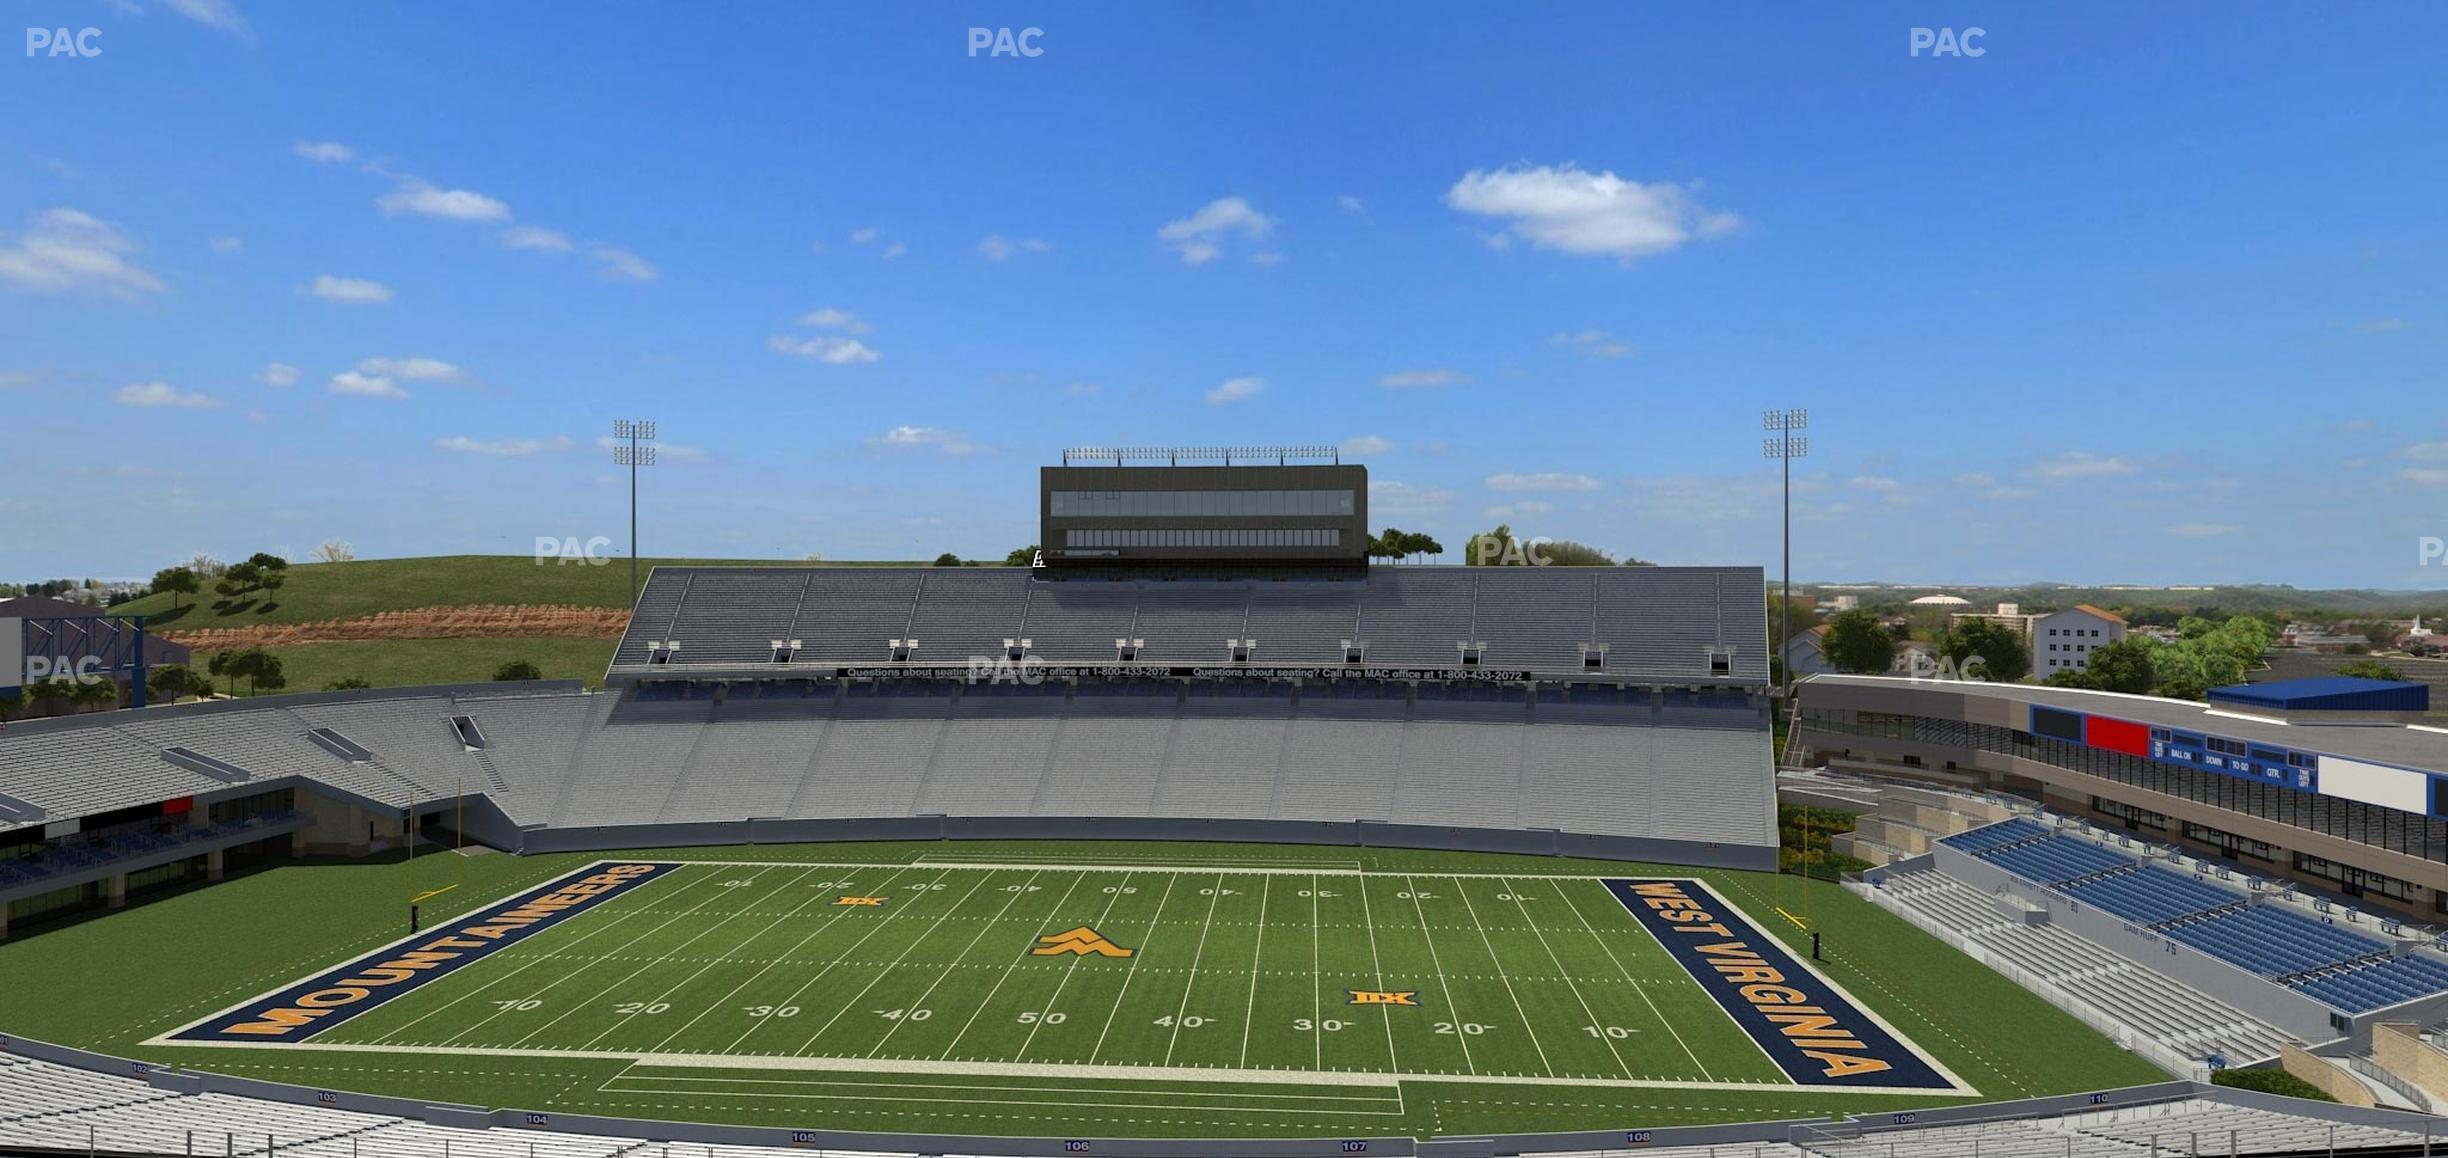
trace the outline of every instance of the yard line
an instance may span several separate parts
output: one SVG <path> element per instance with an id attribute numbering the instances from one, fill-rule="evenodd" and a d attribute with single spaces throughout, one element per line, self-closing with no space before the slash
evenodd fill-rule
<path id="1" fill-rule="evenodd" d="M 925 1008 L 927 1000 L 935 990 L 959 968 L 979 942 L 991 931 L 1043 873 L 1044 869 L 1036 869 L 1022 884 L 1022 888 L 1013 892 L 995 916 L 981 923 L 976 934 L 908 1008 L 915 1009 Z M 867 1055 L 871 1058 L 880 1053 L 892 1035 L 909 1022 L 905 1019 L 894 1023 L 887 1033 Z M 991 879 L 991 873 L 984 875 L 983 879 Z"/>
<path id="2" fill-rule="evenodd" d="M 1607 1035 L 1604 1023 L 1597 1015 L 1578 986 L 1571 969 L 1563 963 L 1544 934 L 1536 919 L 1526 908 L 1526 902 L 1515 885 L 1508 879 L 1503 885 L 1547 954 L 1557 967 L 1557 974 L 1564 978 L 1567 986 L 1583 1009 L 1599 1039 L 1614 1057 L 1625 1078 L 1629 1079 L 1636 1076 L 1622 1056 L 1613 1039 Z"/>
<path id="3" fill-rule="evenodd" d="M 1005 968 L 987 994 L 973 1010 L 970 1017 L 936 1060 L 940 1062 L 946 1060 L 996 996 L 1018 966 L 1031 956 L 1029 949 L 1023 949 Z M 1059 913 L 1069 898 L 1090 874 L 1084 871 L 1074 873 L 1074 879 L 1046 916 L 1049 920 L 1055 913 Z"/>
<path id="4" fill-rule="evenodd" d="M 766 927 L 755 930 L 740 942 L 716 952 L 714 956 L 701 964 L 679 981 L 647 1001 L 648 1006 L 663 1001 L 718 964 L 728 964 L 725 953 L 742 947 L 770 928 L 773 923 L 786 920 L 797 915 L 820 898 L 824 893 L 817 891 L 785 913 L 768 922 Z M 624 1022 L 614 1022 L 585 1043 L 579 1048 L 591 1048 L 604 1037 L 621 1028 Z M 658 1042 L 652 1049 L 656 1052 L 662 1052 L 662 1047 L 678 1035 L 677 1031 Z M 681 1027 L 684 1030 L 701 1018 L 714 1007 L 710 1005 Z M 743 908 L 740 913 L 733 914 L 733 918 L 746 913 L 749 909 Z M 827 921 L 839 919 L 838 913 Z M 723 923 L 727 924 L 731 918 L 726 918 Z M 727 993 L 723 1000 L 728 1001 Z M 791 884 L 798 883 L 796 878 Z M 763 968 L 771 968 L 769 964 Z M 732 992 L 738 992 L 736 987 Z"/>
<path id="5" fill-rule="evenodd" d="M 862 1002 L 866 994 L 895 970 L 933 930 L 929 929 L 915 938 L 890 962 L 874 971 L 868 982 L 847 1001 L 793 1053 L 802 1052 L 811 1046 L 843 1016 Z M 991 878 L 991 874 L 979 873 L 975 884 L 951 907 L 956 910 L 970 899 Z M 870 936 L 889 922 L 895 913 L 878 922 L 876 930 L 871 930 Z M 952 870 L 947 870 L 938 878 L 937 883 Z"/>
<path id="6" fill-rule="evenodd" d="M 1187 1016 L 1187 1009 L 1196 981 L 1206 939 L 1212 928 L 1215 909 L 1222 892 L 1222 874 L 1218 873 L 1210 890 L 1210 901 L 1194 955 L 1189 977 L 1186 983 L 1175 1015 L 1164 1063 L 1169 1066 L 1178 1043 L 1183 1018 Z M 1089 1061 L 1095 1061 L 1093 1052 Z"/>
<path id="7" fill-rule="evenodd" d="M 1312 902 L 1311 937 L 1313 1016 L 1311 1020 L 1314 1058 L 1313 1065 L 1318 1069 L 1323 1069 L 1322 1052 L 1323 1033 L 1322 994 L 1320 987 L 1319 946 L 1319 898 L 1320 884 L 1316 875 L 1312 873 L 1310 896 Z"/>
<path id="8" fill-rule="evenodd" d="M 1515 1007 L 1525 1033 L 1530 1039 L 1541 1060 L 1542 1067 L 1546 1069 L 1548 1076 L 1555 1076 L 1555 1072 L 1521 1003 L 1503 964 L 1502 958 L 1495 949 L 1467 893 L 1457 880 L 1455 890 L 1462 898 L 1474 924 L 1488 950 L 1491 960 Z"/>
<path id="9" fill-rule="evenodd" d="M 1146 935 L 1132 956 L 1122 987 L 1115 997 L 1113 1005 L 1087 1060 L 1092 1065 L 1120 1010 L 1141 961 L 1145 958 L 1148 945 L 1161 921 L 1163 912 L 1171 892 L 1178 882 L 1180 874 L 1176 873 L 1167 876 L 1167 883 Z"/>
<path id="10" fill-rule="evenodd" d="M 1237 1067 L 1246 1068 L 1249 1039 L 1254 1016 L 1255 995 L 1262 976 L 1259 966 L 1266 926 L 1265 916 L 1271 892 L 1272 876 L 1263 879 L 1261 904 L 1250 972 L 1251 982 L 1248 1003 L 1245 1013 L 1244 1031 Z"/>
<path id="11" fill-rule="evenodd" d="M 725 926 L 754 907 L 755 901 L 751 900 L 739 910 L 724 915 L 713 924 L 658 956 L 668 957 Z M 513 1043 L 513 1047 L 520 1046 L 586 1006 L 587 1002 L 580 1002 L 533 1029 Z M 640 966 L 599 990 L 588 1002 L 604 999 L 621 985 L 660 963 L 659 959 Z M 794 883 L 815 871 L 811 867 L 785 883 Z M 751 884 L 758 878 L 750 877 Z"/>
<path id="12" fill-rule="evenodd" d="M 1471 1057 L 1467 1034 L 1460 1032 L 1462 1014 L 1453 999 L 1441 965 L 1441 956 L 1436 949 L 1436 940 L 1421 904 L 1415 878 L 1406 874 L 1403 879 L 1412 900 L 1423 938 L 1430 951 L 1432 967 L 1436 975 L 1448 1009 L 1453 1011 L 1456 1031 L 1454 1035 L 1464 1054 L 1466 1067 L 1476 1076 L 1475 1062 Z"/>
<path id="13" fill-rule="evenodd" d="M 1022 1044 L 1010 1060 L 1017 1062 L 1024 1058 L 1036 1034 L 1045 1024 L 1045 1014 L 1054 1011 L 1063 990 L 1071 977 L 1075 975 L 1085 955 L 1074 955 L 1059 977 L 1056 988 L 1046 1001 L 1036 1021 L 1031 1024 Z M 1100 913 L 1096 925 L 1103 925 L 1128 886 L 1132 874 L 1125 874 L 1109 897 L 1108 903 Z"/>
<path id="14" fill-rule="evenodd" d="M 789 958 L 808 943 L 827 931 L 851 912 L 851 908 L 843 907 L 771 961 L 762 966 L 721 998 L 710 1004 L 655 1046 L 653 1051 L 661 1052 L 665 1046 L 685 1033 L 713 1011 L 726 1005 L 742 991 Z M 916 866 L 904 866 L 874 886 L 879 889 L 888 887 L 903 874 Z M 842 887 L 855 886 L 855 879 L 842 880 Z M 820 890 L 817 899 L 824 894 Z"/>
<path id="15" fill-rule="evenodd" d="M 803 982 L 787 997 L 775 1005 L 776 1010 L 797 1004 L 802 996 L 868 940 L 872 938 L 904 910 L 905 906 L 888 913 L 885 919 L 877 921 L 869 930 L 845 948 L 813 975 Z M 721 1052 L 728 1053 L 773 1018 L 769 1015 L 763 1019 L 757 1019 Z M 953 870 L 947 869 L 927 884 L 939 884 Z"/>
<path id="16" fill-rule="evenodd" d="M 1714 1081 L 1705 1064 L 1682 1038 L 1671 1021 L 1665 1017 L 1630 970 L 1615 952 L 1612 943 L 1591 924 L 1586 913 L 1565 894 L 1559 882 L 1549 881 L 1561 902 L 1572 911 L 1599 944 L 1652 1013 L 1692 1060 L 1705 1079 Z"/>
<path id="17" fill-rule="evenodd" d="M 393 1043 L 409 1030 L 431 1018 L 455 1008 L 543 962 L 564 956 L 568 950 L 601 934 L 623 926 L 640 913 L 636 909 L 609 914 L 604 923 L 590 927 L 557 949 L 539 950 L 497 977 L 482 981 L 470 991 L 412 1019 L 398 1028 L 377 1039 L 377 1044 Z M 676 892 L 684 892 L 699 886 L 699 882 L 716 878 L 719 874 L 709 872 L 698 876 L 689 883 L 677 887 Z"/>
<path id="18" fill-rule="evenodd" d="M 1374 930 L 1373 910 L 1367 892 L 1367 882 L 1364 876 L 1361 882 L 1360 890 L 1372 958 L 1372 967 L 1376 988 L 1381 991 L 1387 988 Z M 1380 1006 L 1383 1024 L 1389 1049 L 1389 1067 L 1397 1074 L 1401 1073 L 1392 1027 L 1392 1010 L 1390 1006 Z"/>

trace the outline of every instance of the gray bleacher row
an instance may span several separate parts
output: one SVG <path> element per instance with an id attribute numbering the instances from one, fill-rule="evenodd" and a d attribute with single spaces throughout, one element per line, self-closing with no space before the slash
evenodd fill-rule
<path id="1" fill-rule="evenodd" d="M 601 697 L 574 758 L 558 769 L 498 758 L 513 782 L 558 783 L 548 817 L 563 826 L 706 822 L 755 817 L 818 819 L 916 816 L 1172 817 L 1379 822 L 1483 828 L 1553 828 L 1577 833 L 1760 845 L 1775 839 L 1769 742 L 1750 711 L 1679 709 L 1657 726 L 1533 721 L 1521 706 L 1355 701 L 1291 708 L 1277 701 L 1107 704 L 1073 710 L 1053 701 L 910 697 L 833 705 L 786 701 L 617 701 Z"/>
<path id="2" fill-rule="evenodd" d="M 913 661 L 947 663 L 1004 655 L 1005 640 L 1030 640 L 1029 654 L 1058 663 L 1111 663 L 1119 639 L 1143 640 L 1138 660 L 1174 664 L 1224 663 L 1230 658 L 1227 640 L 1256 639 L 1251 659 L 1267 663 L 1342 664 L 1345 640 L 1364 642 L 1367 664 L 1398 666 L 1454 666 L 1462 640 L 1485 643 L 1482 667 L 1581 672 L 1585 645 L 1605 645 L 1604 671 L 1625 676 L 1709 679 L 1712 648 L 1730 648 L 1734 680 L 1764 681 L 1768 674 L 1762 574 L 1758 568 L 1485 568 L 1388 566 L 1370 569 L 1364 581 L 1040 581 L 1027 569 L 660 567 L 653 572 L 615 656 L 615 667 L 649 663 L 651 643 L 679 642 L 678 664 L 771 664 L 774 641 L 801 641 L 795 663 L 878 664 L 892 659 L 889 640 L 916 638 Z"/>
<path id="3" fill-rule="evenodd" d="M 2258 1018 L 2053 926 L 2023 926 L 2001 914 L 1988 894 L 1932 868 L 1890 874 L 1883 883 L 1884 894 L 2013 964 L 2048 981 L 2185 1056 L 2200 1059 L 2216 1053 L 2234 1065 L 2274 1056 L 2291 1037 Z"/>
<path id="4" fill-rule="evenodd" d="M 1295 708 L 1282 700 L 1136 701 L 1118 696 L 1077 711 L 1049 699 L 907 697 L 844 701 L 636 701 L 614 696 L 445 694 L 196 713 L 133 713 L 97 718 L 80 727 L 0 737 L 0 790 L 65 817 L 240 787 L 168 763 L 162 750 L 178 745 L 249 770 L 264 781 L 294 774 L 381 803 L 487 794 L 517 823 L 574 826 L 710 821 L 958 816 L 1141 817 L 1377 822 L 1764 845 L 1775 839 L 1769 742 L 1754 710 L 1662 705 L 1652 710 L 1563 703 L 1530 712 L 1517 703 L 1320 699 Z M 371 763 L 349 764 L 308 739 L 312 728 L 330 728 L 374 753 Z M 474 716 L 490 747 L 482 758 L 466 749 L 447 722 L 455 714 Z"/>

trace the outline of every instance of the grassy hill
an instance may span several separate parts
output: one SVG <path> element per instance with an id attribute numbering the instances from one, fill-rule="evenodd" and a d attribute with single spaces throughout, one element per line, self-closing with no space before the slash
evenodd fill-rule
<path id="1" fill-rule="evenodd" d="M 387 613 L 454 607 L 562 607 L 624 609 L 631 603 L 626 560 L 602 566 L 544 563 L 522 556 L 447 556 L 292 565 L 280 592 L 230 601 L 209 593 L 176 599 L 159 592 L 115 607 L 114 614 L 146 615 L 149 630 L 167 633 L 344 622 Z M 616 642 L 607 638 L 568 638 L 543 634 L 517 638 L 413 638 L 354 639 L 281 645 L 267 648 L 282 660 L 288 692 L 317 690 L 350 676 L 381 687 L 484 681 L 504 662 L 521 658 L 537 664 L 546 679 L 600 680 Z M 774 565 L 796 561 L 760 560 L 641 559 L 640 578 L 654 565 Z M 214 652 L 199 647 L 195 667 L 202 672 Z M 908 564 L 858 563 L 826 565 L 873 566 Z"/>
<path id="2" fill-rule="evenodd" d="M 113 608 L 115 614 L 148 615 L 148 626 L 159 631 L 305 623 L 352 618 L 416 608 L 488 605 L 549 605 L 587 607 L 628 607 L 629 570 L 625 560 L 602 566 L 544 563 L 522 556 L 444 556 L 327 563 L 292 563 L 284 587 L 267 600 L 259 595 L 229 603 L 207 590 L 195 597 L 178 597 L 156 592 Z M 775 565 L 778 560 L 704 560 L 648 558 L 640 560 L 640 580 L 653 565 Z"/>

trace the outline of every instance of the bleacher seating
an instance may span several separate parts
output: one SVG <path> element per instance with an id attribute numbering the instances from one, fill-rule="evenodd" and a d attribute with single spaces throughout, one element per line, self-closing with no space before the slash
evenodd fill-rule
<path id="1" fill-rule="evenodd" d="M 2448 964 L 2417 953 L 2389 959 L 2351 964 L 2342 969 L 2290 980 L 2289 985 L 2352 1014 L 2425 997 L 2448 988 Z"/>
<path id="2" fill-rule="evenodd" d="M 2173 924 L 2161 930 L 2170 938 L 2210 953 L 2264 977 L 2279 978 L 2333 966 L 2388 951 L 2386 943 L 2301 915 L 2278 905 L 2263 904 Z"/>
<path id="3" fill-rule="evenodd" d="M 1983 951 L 2038 977 L 2183 1056 L 2201 1060 L 2215 1056 L 2235 1065 L 2270 1058 L 2289 1037 L 2269 1024 L 2230 1005 L 2053 926 L 2026 927 L 2008 920 L 1985 893 L 1932 868 L 1891 874 L 1875 895 L 1979 946 Z"/>
<path id="4" fill-rule="evenodd" d="M 2069 896 L 2119 916 L 2148 926 L 2243 901 L 2246 895 L 2151 865 L 2144 865 L 2132 872 L 2102 876 L 2067 886 L 2062 890 Z"/>
<path id="5" fill-rule="evenodd" d="M 2006 845 L 2034 839 L 2049 834 L 2046 827 L 2027 818 L 2017 817 L 2005 821 L 1973 829 L 1944 838 L 1940 842 L 1974 856 Z"/>
<path id="6" fill-rule="evenodd" d="M 1979 855 L 1984 859 L 2033 880 L 2048 884 L 2062 882 L 2134 864 L 2132 858 L 2071 837 L 2051 835 L 2040 840 L 2001 847 Z"/>

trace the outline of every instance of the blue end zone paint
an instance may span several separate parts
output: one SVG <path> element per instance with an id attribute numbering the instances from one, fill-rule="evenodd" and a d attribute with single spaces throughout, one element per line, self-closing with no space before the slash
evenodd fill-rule
<path id="1" fill-rule="evenodd" d="M 1678 879 L 1608 879 L 1604 883 L 1617 899 L 1796 1084 L 1816 1087 L 1957 1090 L 1957 1086 L 1856 1006 L 1698 882 Z"/>
<path id="2" fill-rule="evenodd" d="M 583 869 L 249 1002 L 168 1036 L 169 1041 L 262 1044 L 301 1042 L 328 1028 L 476 962 L 683 866 L 664 862 L 608 862 Z"/>

